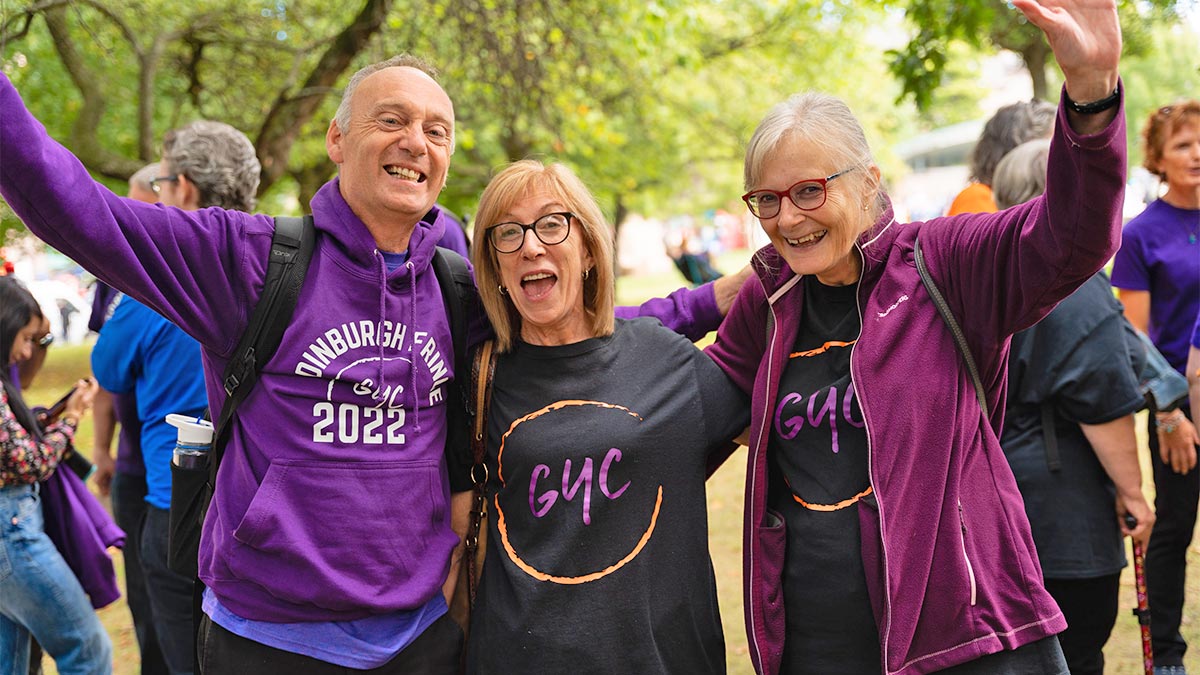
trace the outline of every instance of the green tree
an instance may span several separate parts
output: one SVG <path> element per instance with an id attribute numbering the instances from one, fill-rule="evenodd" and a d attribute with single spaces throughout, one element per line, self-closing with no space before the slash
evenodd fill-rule
<path id="1" fill-rule="evenodd" d="M 328 2 L 301 4 L 279 1 L 255 4 L 230 0 L 198 0 L 188 3 L 140 0 L 119 3 L 108 0 L 46 0 L 0 15 L 0 38 L 6 71 L 17 83 L 31 108 L 92 172 L 119 183 L 157 155 L 158 141 L 164 131 L 197 116 L 223 120 L 245 131 L 255 144 L 263 168 L 259 194 L 267 192 L 287 171 L 297 138 L 356 56 L 381 29 L 394 0 L 364 0 L 355 8 Z M 70 113 L 60 118 L 51 111 L 65 104 Z"/>
<path id="2" fill-rule="evenodd" d="M 1019 54 L 1029 71 L 1035 98 L 1052 99 L 1051 81 L 1058 75 L 1050 67 L 1053 55 L 1040 30 L 1028 22 L 1023 15 L 1004 0 L 981 0 L 977 2 L 959 2 L 955 0 L 890 0 L 887 4 L 903 9 L 914 30 L 912 38 L 903 48 L 889 51 L 892 72 L 903 84 L 903 97 L 911 97 L 922 110 L 930 106 L 934 92 L 942 84 L 949 57 L 949 46 L 958 41 L 977 48 L 1008 50 Z M 1118 0 L 1126 55 L 1146 54 L 1152 47 L 1149 37 L 1151 28 L 1158 23 L 1178 21 L 1180 9 L 1194 0 Z"/>

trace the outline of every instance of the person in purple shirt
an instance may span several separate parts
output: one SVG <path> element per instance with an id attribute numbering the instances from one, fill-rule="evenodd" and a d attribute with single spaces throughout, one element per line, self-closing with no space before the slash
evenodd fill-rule
<path id="1" fill-rule="evenodd" d="M 100 495 L 110 498 L 114 520 L 126 532 L 126 545 L 123 551 L 127 601 L 140 653 L 140 672 L 144 675 L 161 675 L 168 672 L 158 641 L 141 561 L 141 524 L 145 516 L 147 487 L 140 445 L 141 422 L 138 417 L 136 393 L 114 394 L 101 388 L 95 397 L 92 459 L 96 469 L 92 479 Z M 88 328 L 98 334 L 115 307 L 121 293 L 101 281 L 96 281 Z M 128 198 L 148 203 L 157 203 L 158 197 L 149 182 L 159 174 L 159 163 L 153 163 L 137 171 L 129 180 Z M 117 454 L 114 462 L 112 451 L 113 435 L 117 435 Z"/>
<path id="2" fill-rule="evenodd" d="M 1192 99 L 1165 106 L 1150 114 L 1143 132 L 1144 166 L 1167 184 L 1167 191 L 1124 227 L 1122 245 L 1114 260 L 1112 279 L 1131 323 L 1150 338 L 1172 367 L 1184 374 L 1193 319 L 1200 310 L 1200 101 Z M 1177 409 L 1160 411 L 1150 420 L 1148 432 L 1156 492 L 1155 505 L 1158 518 L 1146 554 L 1147 589 L 1155 617 L 1151 625 L 1157 675 L 1184 675 L 1184 656 L 1188 647 L 1180 631 L 1185 595 L 1186 557 L 1195 528 L 1200 490 L 1200 471 L 1196 467 L 1196 446 L 1200 439 L 1185 403 Z"/>
<path id="3" fill-rule="evenodd" d="M 449 322 L 431 260 L 447 225 L 435 201 L 447 177 L 454 141 L 454 106 L 425 63 L 409 55 L 366 66 L 351 78 L 326 136 L 326 151 L 340 171 L 310 202 L 316 230 L 315 249 L 293 320 L 233 423 L 200 541 L 199 577 L 207 587 L 200 633 L 202 672 L 239 672 L 251 658 L 265 671 L 340 672 L 347 667 L 385 672 L 450 673 L 458 664 L 463 634 L 448 616 L 443 588 L 460 535 L 450 527 L 450 493 L 470 490 L 470 477 L 446 462 L 446 420 L 455 368 Z M 0 144 L 5 148 L 0 193 L 32 232 L 106 281 L 174 322 L 200 343 L 211 412 L 217 418 L 226 398 L 221 377 L 261 295 L 274 223 L 271 217 L 212 207 L 189 211 L 120 198 L 91 180 L 83 166 L 28 113 L 7 76 L 0 74 Z M 690 338 L 714 329 L 732 298 L 737 276 L 728 285 L 680 292 L 624 313 L 650 312 Z M 157 181 L 163 192 L 184 196 L 196 189 L 187 176 L 168 172 Z M 474 312 L 472 342 L 490 332 L 481 311 Z"/>
<path id="4" fill-rule="evenodd" d="M 1045 34 L 1065 77 L 1043 196 L 1008 210 L 901 223 L 894 217 L 862 127 L 844 101 L 818 93 L 796 94 L 769 111 L 749 141 L 744 168 L 747 206 L 772 241 L 754 259 L 759 278 L 746 283 L 707 354 L 752 398 L 743 555 L 746 617 L 750 654 L 756 670 L 765 675 L 886 672 L 890 675 L 1068 673 L 1056 636 L 1067 624 L 1046 588 L 1019 490 L 999 443 L 1011 336 L 1038 321 L 1100 269 L 1117 249 L 1125 168 L 1125 128 L 1117 68 L 1122 44 L 1116 2 L 1014 0 L 1012 4 Z M 952 332 L 918 271 L 922 260 L 961 330 Z M 955 347 L 961 336 L 978 367 L 968 370 Z"/>

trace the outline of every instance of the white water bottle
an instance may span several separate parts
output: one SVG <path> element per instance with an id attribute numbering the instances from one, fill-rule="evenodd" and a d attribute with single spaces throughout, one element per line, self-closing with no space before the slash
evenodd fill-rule
<path id="1" fill-rule="evenodd" d="M 209 452 L 214 434 L 214 428 L 211 421 L 178 414 L 169 414 L 166 418 L 167 423 L 178 429 L 177 440 L 173 455 L 173 463 L 181 468 L 190 469 L 207 469 L 209 458 Z"/>

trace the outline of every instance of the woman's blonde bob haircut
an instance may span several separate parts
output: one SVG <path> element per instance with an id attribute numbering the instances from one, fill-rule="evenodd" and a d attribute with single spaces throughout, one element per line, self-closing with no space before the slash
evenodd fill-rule
<path id="1" fill-rule="evenodd" d="M 509 297 L 500 292 L 499 255 L 518 255 L 520 251 L 509 254 L 499 254 L 489 241 L 488 228 L 506 220 L 514 206 L 540 192 L 548 194 L 574 215 L 570 236 L 582 236 L 585 250 L 593 257 L 594 265 L 584 282 L 583 303 L 593 338 L 610 335 L 614 326 L 614 308 L 613 235 L 595 199 L 581 180 L 566 165 L 527 159 L 511 163 L 490 180 L 481 197 L 473 230 L 472 261 L 482 303 L 497 336 L 497 347 L 500 352 L 509 351 L 520 331 L 521 318 Z"/>

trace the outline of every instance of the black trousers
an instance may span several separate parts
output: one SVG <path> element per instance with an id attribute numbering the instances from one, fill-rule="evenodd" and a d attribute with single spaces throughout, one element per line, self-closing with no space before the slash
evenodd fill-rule
<path id="1" fill-rule="evenodd" d="M 167 564 L 167 553 L 170 511 L 147 505 L 141 533 L 140 549 L 142 567 L 155 631 L 162 656 L 171 675 L 192 675 L 194 634 L 192 611 L 193 580 L 174 572 Z"/>
<path id="2" fill-rule="evenodd" d="M 160 649 L 140 554 L 141 540 L 140 534 L 147 507 L 145 500 L 147 487 L 144 475 L 136 475 L 117 471 L 114 476 L 111 485 L 111 501 L 114 520 L 126 533 L 126 543 L 123 550 L 125 570 L 127 604 L 131 614 L 135 632 L 141 655 L 141 675 L 165 675 L 169 672 Z"/>
<path id="3" fill-rule="evenodd" d="M 1156 493 L 1155 506 L 1157 517 L 1146 552 L 1145 561 L 1148 598 L 1151 611 L 1151 626 L 1155 666 L 1183 665 L 1187 644 L 1180 632 L 1180 628 L 1185 597 L 1186 554 L 1192 540 L 1197 518 L 1197 506 L 1200 499 L 1200 468 L 1196 468 L 1184 475 L 1177 474 L 1161 461 L 1154 417 L 1150 415 L 1148 434 Z"/>
<path id="4" fill-rule="evenodd" d="M 452 675 L 458 671 L 462 652 L 463 632 L 447 613 L 433 623 L 413 642 L 389 662 L 375 669 L 361 670 L 336 665 L 310 657 L 273 648 L 234 634 L 216 624 L 206 615 L 201 618 L 199 629 L 199 651 L 200 671 L 202 675 L 238 675 L 243 673 L 291 675 Z"/>
<path id="5" fill-rule="evenodd" d="M 1063 612 L 1069 627 L 1057 636 L 1072 675 L 1104 675 L 1104 662 L 1103 649 L 1111 634 L 1117 616 L 1120 573 L 1101 577 L 1082 579 L 1045 579 L 1045 586 Z M 1140 645 L 1132 643 L 1120 647 L 1130 653 L 1140 653 Z"/>

